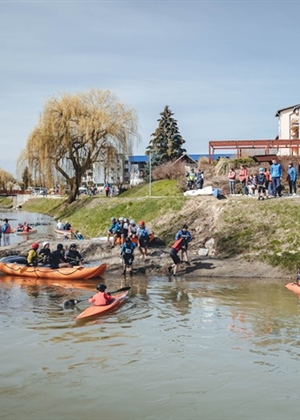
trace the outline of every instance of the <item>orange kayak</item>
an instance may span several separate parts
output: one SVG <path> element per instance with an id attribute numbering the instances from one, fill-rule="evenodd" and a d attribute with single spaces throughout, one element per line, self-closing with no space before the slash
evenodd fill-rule
<path id="1" fill-rule="evenodd" d="M 299 298 L 300 296 L 300 286 L 299 286 L 295 283 L 287 283 L 285 286 L 287 289 L 293 292 L 298 295 Z"/>
<path id="2" fill-rule="evenodd" d="M 64 237 L 67 236 L 70 238 L 72 237 L 73 231 L 72 229 L 68 230 L 63 230 L 55 229 L 55 232 L 57 235 L 64 236 Z"/>
<path id="3" fill-rule="evenodd" d="M 128 293 L 128 290 L 115 295 L 114 296 L 115 300 L 111 303 L 107 305 L 101 306 L 97 306 L 93 305 L 89 307 L 76 317 L 77 320 L 91 318 L 96 316 L 100 316 L 117 309 L 122 304 L 126 297 Z"/>
<path id="4" fill-rule="evenodd" d="M 16 235 L 29 235 L 37 233 L 37 229 L 31 229 L 28 231 L 16 231 Z"/>
<path id="5" fill-rule="evenodd" d="M 75 280 L 90 279 L 98 277 L 102 275 L 105 271 L 107 267 L 106 263 L 98 266 L 89 267 L 77 266 L 70 268 L 63 268 L 53 269 L 49 267 L 45 267 L 41 266 L 33 267 L 15 263 L 8 263 L 0 261 L 0 271 L 6 274 L 16 276 L 29 277 L 42 278 L 54 280 L 59 280 L 64 279 Z"/>

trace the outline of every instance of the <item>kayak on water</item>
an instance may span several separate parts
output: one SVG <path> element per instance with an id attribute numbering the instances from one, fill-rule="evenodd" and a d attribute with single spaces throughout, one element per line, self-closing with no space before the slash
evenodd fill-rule
<path id="1" fill-rule="evenodd" d="M 100 316 L 117 309 L 122 304 L 126 297 L 128 293 L 128 290 L 125 291 L 114 295 L 114 299 L 115 298 L 113 302 L 107 305 L 101 306 L 97 306 L 93 305 L 89 307 L 77 316 L 75 319 L 78 320 L 86 319 L 91 318 L 96 316 Z"/>
<path id="2" fill-rule="evenodd" d="M 37 229 L 32 229 L 28 231 L 16 231 L 16 235 L 29 235 L 37 233 Z"/>
<path id="3" fill-rule="evenodd" d="M 294 282 L 292 283 L 293 282 L 285 284 L 285 286 L 288 290 L 292 291 L 300 297 L 300 286 L 298 286 L 298 284 Z"/>

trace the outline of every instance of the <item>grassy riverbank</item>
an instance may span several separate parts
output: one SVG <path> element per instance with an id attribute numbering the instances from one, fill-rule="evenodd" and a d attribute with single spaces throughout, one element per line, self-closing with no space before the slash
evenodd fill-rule
<path id="1" fill-rule="evenodd" d="M 249 261 L 259 261 L 290 270 L 295 271 L 300 264 L 300 197 L 287 197 L 262 201 L 253 198 L 243 197 L 230 197 L 222 200 L 218 200 L 211 196 L 186 198 L 176 189 L 176 181 L 159 181 L 153 183 L 151 198 L 149 194 L 149 185 L 137 187 L 115 198 L 95 197 L 81 197 L 68 207 L 64 199 L 58 199 L 34 198 L 24 204 L 23 210 L 45 213 L 63 221 L 69 220 L 76 230 L 81 231 L 85 237 L 96 237 L 105 235 L 111 216 L 126 216 L 137 220 L 144 219 L 147 225 L 151 227 L 157 236 L 168 245 L 173 239 L 176 232 L 184 222 L 188 223 L 194 239 L 191 245 L 195 251 L 204 246 L 209 239 L 213 239 L 215 254 L 222 257 L 230 257 L 242 254 Z"/>

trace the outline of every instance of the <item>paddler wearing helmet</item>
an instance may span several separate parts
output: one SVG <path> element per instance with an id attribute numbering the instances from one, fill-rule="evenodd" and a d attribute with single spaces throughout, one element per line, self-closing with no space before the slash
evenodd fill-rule
<path id="1" fill-rule="evenodd" d="M 104 306 L 111 303 L 114 299 L 111 295 L 105 292 L 106 288 L 107 288 L 105 284 L 101 283 L 97 285 L 96 289 L 98 292 L 92 297 L 89 300 L 90 303 L 94 303 L 94 306 Z"/>
<path id="2" fill-rule="evenodd" d="M 28 253 L 27 258 L 27 266 L 37 266 L 39 261 L 40 261 L 43 259 L 43 255 L 42 255 L 38 253 L 39 243 L 35 242 L 31 245 L 31 248 Z"/>

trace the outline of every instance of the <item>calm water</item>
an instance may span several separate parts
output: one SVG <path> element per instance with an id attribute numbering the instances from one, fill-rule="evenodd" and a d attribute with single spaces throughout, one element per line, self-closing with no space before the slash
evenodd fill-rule
<path id="1" fill-rule="evenodd" d="M 0 211 L 1 225 L 3 224 L 2 220 L 5 218 L 9 219 L 9 222 L 12 228 L 16 228 L 19 222 L 22 223 L 26 221 L 28 223 L 35 229 L 38 231 L 34 234 L 28 235 L 18 235 L 15 233 L 10 234 L 10 244 L 17 244 L 24 241 L 34 239 L 39 240 L 39 238 L 47 236 L 53 236 L 54 240 L 56 237 L 54 231 L 56 225 L 56 221 L 52 218 L 48 216 L 40 214 L 27 212 L 20 210 L 12 211 L 8 211 L 1 209 Z M 1 240 L 1 246 L 3 243 Z"/>
<path id="2" fill-rule="evenodd" d="M 1 368 L 0 385 L 1 419 L 164 419 L 298 419 L 300 414 L 299 401 L 300 349 L 299 304 L 296 295 L 285 289 L 283 281 L 267 280 L 181 278 L 171 282 L 168 278 L 136 277 L 130 280 L 132 287 L 127 301 L 117 312 L 93 322 L 78 324 L 73 320 L 77 310 L 63 310 L 61 305 L 64 299 L 89 297 L 94 291 L 95 281 L 60 283 L 32 279 L 25 281 L 3 276 L 1 280 L 0 299 L 1 344 L 0 351 Z M 114 290 L 125 285 L 124 280 L 105 278 L 110 290 Z M 83 301 L 77 311 L 83 310 L 86 306 Z"/>

